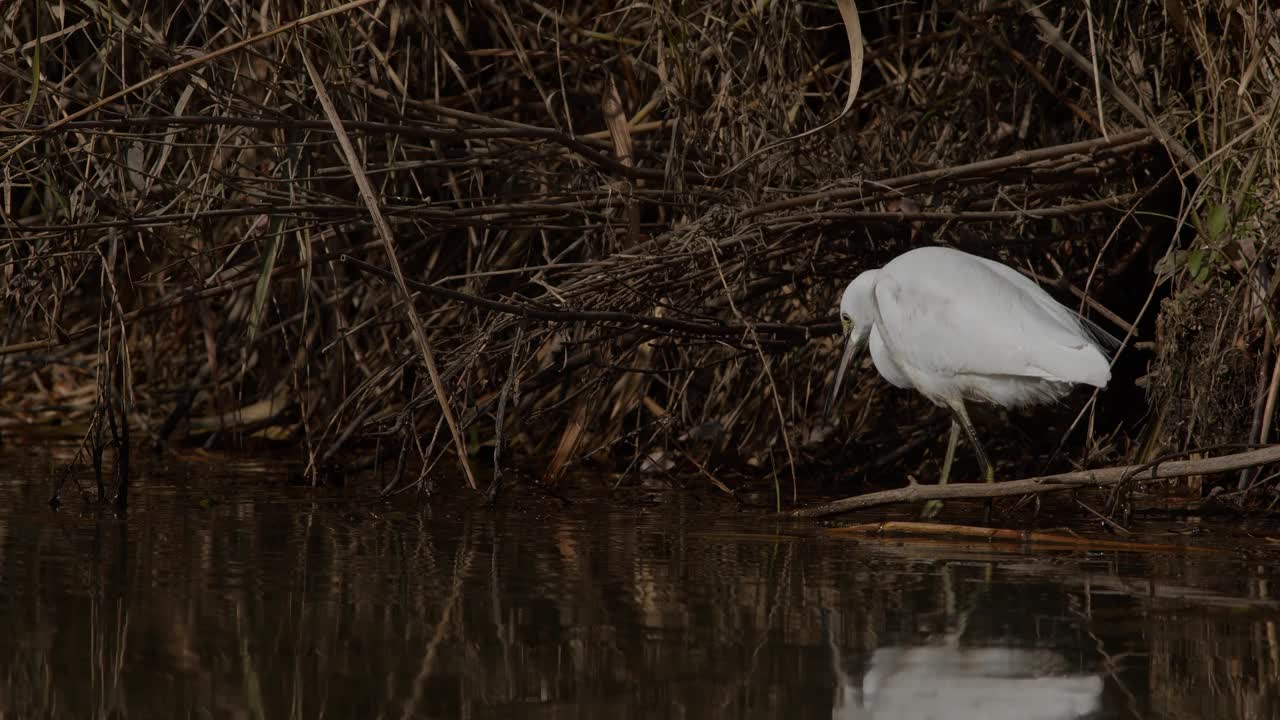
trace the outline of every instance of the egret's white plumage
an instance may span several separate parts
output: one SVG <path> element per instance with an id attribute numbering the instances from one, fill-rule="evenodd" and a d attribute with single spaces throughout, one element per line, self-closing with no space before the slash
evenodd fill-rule
<path id="1" fill-rule="evenodd" d="M 1055 401 L 1065 396 L 1076 383 L 1105 387 L 1111 377 L 1107 350 L 1119 343 L 1099 327 L 1059 303 L 1027 277 L 1006 265 L 950 248 L 928 247 L 905 252 L 880 269 L 862 272 L 845 290 L 839 305 L 847 341 L 832 397 L 834 402 L 850 361 L 864 343 L 869 343 L 872 360 L 879 373 L 894 386 L 916 390 L 937 405 L 950 409 L 956 419 L 943 475 L 945 481 L 960 426 L 968 432 L 989 481 L 993 474 L 968 420 L 964 402 L 977 401 L 1012 407 Z"/>
<path id="2" fill-rule="evenodd" d="M 896 387 L 911 390 L 914 386 L 911 379 L 903 369 L 897 365 L 885 344 L 878 329 L 873 324 L 869 340 L 869 348 L 873 363 L 883 378 Z"/>

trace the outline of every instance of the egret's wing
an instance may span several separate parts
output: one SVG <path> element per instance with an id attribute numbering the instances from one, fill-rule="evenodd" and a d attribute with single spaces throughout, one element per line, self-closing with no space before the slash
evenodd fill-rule
<path id="1" fill-rule="evenodd" d="M 875 291 L 879 326 L 884 340 L 900 366 L 939 380 L 964 375 L 1028 377 L 1054 381 L 1105 385 L 1110 375 L 1107 360 L 1075 323 L 1064 324 L 1062 314 L 1050 311 L 1032 294 L 971 256 L 955 253 L 968 261 L 896 263 L 889 263 L 878 276 Z"/>
<path id="2" fill-rule="evenodd" d="M 1079 327 L 1099 346 L 1105 350 L 1108 356 L 1120 347 L 1120 341 L 1096 323 L 1080 315 L 1075 311 L 1059 303 L 1030 278 L 1004 264 L 975 256 L 976 259 L 986 264 L 990 269 L 1003 277 L 1009 282 L 1027 293 L 1028 297 L 1035 298 L 1044 310 L 1054 316 L 1066 327 Z"/>

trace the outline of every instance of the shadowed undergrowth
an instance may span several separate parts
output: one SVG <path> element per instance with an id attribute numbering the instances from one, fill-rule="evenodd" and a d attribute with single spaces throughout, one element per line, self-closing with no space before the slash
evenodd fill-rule
<path id="1" fill-rule="evenodd" d="M 932 475 L 945 421 L 915 396 L 890 390 L 863 371 L 834 419 L 819 412 L 836 364 L 835 298 L 853 275 L 917 244 L 950 243 L 1020 267 L 1126 341 L 1111 388 L 1094 404 L 1084 395 L 1021 430 L 989 431 L 1006 476 L 1077 464 L 1141 461 L 1211 443 L 1267 443 L 1273 434 L 1277 372 L 1275 327 L 1280 17 L 1258 5 L 1218 2 L 1090 11 L 1088 5 L 1043 11 L 1026 2 L 864 6 L 852 41 L 834 3 L 725 2 L 686 4 L 354 3 L 324 8 L 293 2 L 206 8 L 162 0 L 122 14 L 103 5 L 15 3 L 0 11 L 0 151 L 4 164 L 0 235 L 0 422 L 63 427 L 98 451 L 128 442 L 275 443 L 302 454 L 313 478 L 327 467 L 395 466 L 387 490 L 423 486 L 464 447 L 473 465 L 513 469 L 552 486 L 574 464 L 695 479 L 729 491 L 748 481 L 783 489 L 840 470 Z M 850 112 L 820 132 L 778 143 L 838 116 L 849 95 L 851 41 L 859 87 Z M 1261 487 L 1267 473 L 1245 471 L 1231 486 Z"/>

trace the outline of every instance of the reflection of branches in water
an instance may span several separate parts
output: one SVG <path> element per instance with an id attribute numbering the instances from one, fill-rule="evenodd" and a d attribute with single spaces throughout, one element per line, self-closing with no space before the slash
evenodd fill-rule
<path id="1" fill-rule="evenodd" d="M 1098 556 L 1035 556 L 866 545 L 747 532 L 715 536 L 706 517 L 674 507 L 642 513 L 607 510 L 540 520 L 536 511 L 466 523 L 446 515 L 330 511 L 323 503 L 282 495 L 257 502 L 225 503 L 194 512 L 199 484 L 165 495 L 140 495 L 128 522 L 128 548 L 105 519 L 60 516 L 58 523 L 20 530 L 0 524 L 0 577 L 17 579 L 11 614 L 21 652 L 0 652 L 0 680 L 14 690 L 0 699 L 0 713 L 30 718 L 56 707 L 75 717 L 160 715 L 213 698 L 228 715 L 254 707 L 263 717 L 372 716 L 380 708 L 459 717 L 487 716 L 510 708 L 553 715 L 571 703 L 608 716 L 661 701 L 673 716 L 808 716 L 829 713 L 840 672 L 831 670 L 833 648 L 839 648 L 846 677 L 862 678 L 883 646 L 910 648 L 941 631 L 964 640 L 933 647 L 961 652 L 1029 637 L 1075 649 L 1076 672 L 1099 657 L 1070 605 L 1086 577 L 1092 588 L 1084 602 L 1106 603 L 1129 622 L 1109 624 L 1105 613 L 1089 613 L 1096 636 L 1113 652 L 1146 633 L 1157 639 L 1149 676 L 1156 695 L 1217 682 L 1240 699 L 1211 696 L 1205 703 L 1267 709 L 1260 685 L 1272 670 L 1265 624 L 1275 609 L 1265 590 L 1223 574 L 1223 559 L 1140 557 L 1108 568 Z M 1180 623 L 1150 623 L 1143 609 L 1201 608 Z M 1121 668 L 1142 710 L 1149 704 L 1133 673 L 1147 670 L 1134 655 Z M 22 582 L 71 574 L 93 590 L 89 599 L 55 582 Z M 1255 660 L 1257 672 L 1203 659 L 1219 651 Z M 100 653 L 90 683 L 81 680 L 89 637 Z M 1259 638 L 1251 641 L 1240 631 L 1241 608 L 1268 611 L 1243 627 Z M 1183 585 L 1141 578 L 1175 577 Z"/>
<path id="2" fill-rule="evenodd" d="M 1064 586 L 1080 588 L 1085 607 L 1073 610 L 1094 627 L 1108 621 L 1094 616 L 1098 602 L 1121 597 L 1141 601 L 1157 619 L 1147 631 L 1151 641 L 1146 682 L 1151 693 L 1150 710 L 1171 718 L 1222 716 L 1245 718 L 1271 718 L 1280 715 L 1280 702 L 1275 679 L 1280 676 L 1280 651 L 1276 646 L 1271 620 L 1280 602 L 1263 591 L 1243 589 L 1239 595 L 1144 577 L 1091 573 L 1069 568 L 1051 570 L 1018 566 L 1015 571 L 1032 571 L 1039 577 L 1050 576 Z M 1111 654 L 1106 648 L 1107 641 L 1094 628 L 1088 631 L 1104 668 L 1124 697 L 1131 716 L 1144 718 L 1148 713 L 1122 676 L 1126 671 L 1126 661 L 1137 659 L 1138 653 Z M 1163 622 L 1170 612 L 1184 606 L 1202 611 L 1200 622 Z M 1239 619 L 1256 616 L 1254 626 L 1262 632 L 1240 633 Z M 1175 575 L 1194 579 L 1196 565 L 1191 565 Z M 1208 614 L 1209 609 L 1231 611 L 1230 620 Z M 1165 562 L 1185 563 L 1185 559 L 1164 558 Z"/>
<path id="3" fill-rule="evenodd" d="M 1046 568 L 1037 570 L 1034 574 L 1041 577 L 1049 577 L 1066 586 L 1082 586 L 1090 596 L 1113 594 L 1150 601 L 1175 601 L 1193 606 L 1214 607 L 1241 611 L 1272 611 L 1280 607 L 1280 599 L 1260 597 L 1242 597 L 1202 588 L 1155 580 L 1149 577 L 1128 577 L 1115 575 L 1111 576 L 1080 572 L 1069 568 L 1053 570 Z M 1026 566 L 1019 566 L 1013 569 L 1019 573 L 1027 570 Z M 1266 612 L 1265 616 L 1270 617 L 1270 612 Z"/>
<path id="4" fill-rule="evenodd" d="M 59 637 L 66 628 L 61 619 L 38 622 L 34 627 L 23 624 L 14 626 L 22 651 L 5 653 L 9 656 L 3 676 L 5 692 L 0 697 L 0 717 L 49 717 L 55 710 L 82 706 L 81 699 L 85 700 L 84 712 L 76 717 L 103 719 L 129 716 L 125 693 L 127 640 L 129 633 L 129 612 L 121 598 L 107 604 L 96 594 L 89 594 L 87 627 L 78 629 L 69 640 L 83 651 L 74 667 L 67 668 L 65 657 L 59 657 Z M 82 676 L 85 664 L 89 671 L 87 684 Z"/>
<path id="5" fill-rule="evenodd" d="M 1280 717 L 1280 671 L 1274 621 L 1269 619 L 1252 625 L 1253 632 L 1243 633 L 1228 619 L 1213 617 L 1197 623 L 1158 623 L 1152 632 L 1149 679 L 1152 690 L 1151 707 L 1162 716 L 1178 720 L 1216 716 L 1256 720 Z M 1201 652 L 1187 653 L 1187 647 L 1199 648 Z"/>
<path id="6" fill-rule="evenodd" d="M 719 704 L 721 711 L 726 710 L 733 700 L 741 697 L 740 693 L 752 687 L 752 678 L 758 666 L 760 654 L 769 639 L 769 632 L 774 627 L 778 614 L 783 606 L 790 583 L 792 565 L 796 544 L 788 543 L 785 547 L 782 563 L 777 575 L 777 586 L 776 591 L 769 605 L 760 640 L 755 646 L 749 656 L 750 660 L 741 677 L 725 689 Z"/>
<path id="7" fill-rule="evenodd" d="M 1085 609 L 1074 606 L 1070 609 L 1085 621 L 1086 631 L 1094 644 L 1095 650 L 1101 660 L 1100 664 L 1102 669 L 1110 679 L 1112 683 L 1124 696 L 1127 710 L 1132 717 L 1142 719 L 1142 714 L 1138 701 L 1122 677 L 1123 662 L 1131 657 L 1129 653 L 1112 654 L 1107 650 L 1105 641 L 1095 632 L 1087 627 L 1093 621 L 1092 612 L 1092 603 L 1087 601 Z M 1086 582 L 1086 591 L 1084 595 L 1086 601 L 1092 599 Z"/>
<path id="8" fill-rule="evenodd" d="M 474 554 L 469 538 L 470 532 L 463 530 L 463 541 L 459 547 L 449 595 L 444 604 L 440 618 L 432 630 L 429 641 L 424 651 L 419 671 L 412 684 L 413 693 L 405 705 L 402 717 L 407 718 L 415 717 L 425 691 L 426 680 L 432 675 L 438 650 L 445 637 L 455 608 L 461 600 L 463 585 L 470 569 Z"/>

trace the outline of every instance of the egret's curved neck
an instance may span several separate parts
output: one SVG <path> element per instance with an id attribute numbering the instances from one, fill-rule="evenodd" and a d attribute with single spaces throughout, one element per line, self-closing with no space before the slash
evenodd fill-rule
<path id="1" fill-rule="evenodd" d="M 853 319 L 856 337 L 860 340 L 865 340 L 870 333 L 878 315 L 876 311 L 875 297 L 874 293 L 878 270 L 870 270 L 862 273 L 849 285 L 841 303 L 841 311 Z"/>

